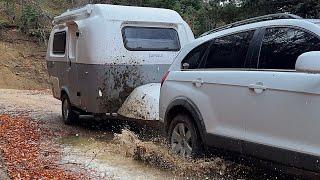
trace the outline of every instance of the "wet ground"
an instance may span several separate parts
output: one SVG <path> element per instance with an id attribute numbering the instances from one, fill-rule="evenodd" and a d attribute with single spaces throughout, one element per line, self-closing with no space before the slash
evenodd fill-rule
<path id="1" fill-rule="evenodd" d="M 103 140 L 97 140 L 90 137 L 70 137 L 62 139 L 62 144 L 64 144 L 64 157 L 62 158 L 62 162 L 67 163 L 74 163 L 85 164 L 86 168 L 93 169 L 95 173 L 99 173 L 100 177 L 112 177 L 116 179 L 144 179 L 148 176 L 148 179 L 176 179 L 179 177 L 168 171 L 160 171 L 156 168 L 148 166 L 142 162 L 137 161 L 124 155 L 123 152 L 117 152 L 113 146 L 107 141 Z"/>
<path id="2" fill-rule="evenodd" d="M 0 89 L 0 114 L 8 114 L 12 116 L 20 116 L 21 112 L 25 114 L 45 128 L 49 128 L 52 132 L 56 132 L 56 136 L 50 140 L 58 144 L 61 152 L 60 163 L 67 171 L 77 172 L 80 169 L 86 171 L 89 178 L 94 179 L 199 179 L 300 179 L 301 177 L 270 171 L 270 169 L 257 168 L 256 164 L 251 164 L 229 155 L 212 155 L 198 160 L 182 159 L 171 154 L 166 145 L 162 135 L 161 126 L 158 124 L 150 124 L 127 122 L 116 120 L 95 120 L 90 117 L 82 117 L 79 123 L 73 126 L 65 126 L 61 120 L 60 101 L 56 100 L 51 96 L 50 91 L 32 91 Z M 61 131 L 68 132 L 61 135 Z"/>

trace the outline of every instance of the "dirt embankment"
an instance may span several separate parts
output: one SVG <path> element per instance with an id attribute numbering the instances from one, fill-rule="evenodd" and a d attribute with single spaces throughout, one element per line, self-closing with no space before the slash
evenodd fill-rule
<path id="1" fill-rule="evenodd" d="M 49 88 L 48 81 L 48 74 L 47 76 L 45 57 L 46 53 L 46 49 L 44 45 L 40 45 L 35 39 L 28 37 L 24 35 L 14 28 L 2 28 L 0 31 L 0 88 L 25 89 L 45 89 Z"/>

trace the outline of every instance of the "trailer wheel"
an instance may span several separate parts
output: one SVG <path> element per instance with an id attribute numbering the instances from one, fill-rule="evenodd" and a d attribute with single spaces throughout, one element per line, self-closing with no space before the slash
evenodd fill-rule
<path id="1" fill-rule="evenodd" d="M 67 95 L 63 95 L 62 100 L 62 116 L 64 123 L 68 125 L 75 124 L 79 118 L 79 115 L 74 112 L 69 99 Z"/>

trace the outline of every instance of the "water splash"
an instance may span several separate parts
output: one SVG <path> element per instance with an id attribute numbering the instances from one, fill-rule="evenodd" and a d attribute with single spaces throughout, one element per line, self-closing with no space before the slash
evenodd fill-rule
<path id="1" fill-rule="evenodd" d="M 122 134 L 116 134 L 113 140 L 113 144 L 117 144 L 120 152 L 122 152 L 125 156 L 133 158 L 135 160 L 141 161 L 151 166 L 159 168 L 163 170 L 169 170 L 180 176 L 195 177 L 200 177 L 204 178 L 210 176 L 210 178 L 217 177 L 221 178 L 226 174 L 227 170 L 227 165 L 225 161 L 219 157 L 207 159 L 202 159 L 198 160 L 183 158 L 171 153 L 167 147 L 159 145 L 153 142 L 144 142 L 140 140 L 137 135 L 132 132 L 128 130 L 122 130 Z"/>

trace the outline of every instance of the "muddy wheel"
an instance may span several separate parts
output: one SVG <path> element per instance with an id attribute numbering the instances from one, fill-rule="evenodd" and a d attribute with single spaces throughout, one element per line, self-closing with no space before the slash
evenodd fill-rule
<path id="1" fill-rule="evenodd" d="M 168 140 L 169 140 L 172 152 L 180 155 L 184 157 L 196 157 L 202 153 L 202 149 L 201 142 L 199 135 L 193 123 L 191 118 L 187 115 L 183 114 L 178 114 L 180 115 L 175 116 L 170 125 L 168 133 Z"/>
<path id="2" fill-rule="evenodd" d="M 74 112 L 73 110 L 69 99 L 68 96 L 64 95 L 62 98 L 62 117 L 65 124 L 69 125 L 73 124 L 78 121 L 79 115 Z"/>

